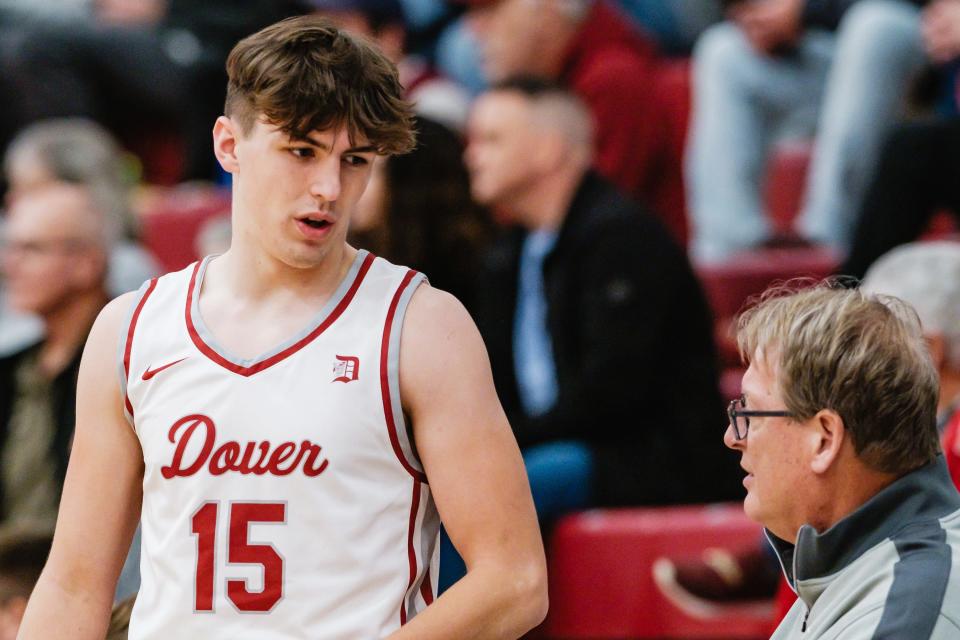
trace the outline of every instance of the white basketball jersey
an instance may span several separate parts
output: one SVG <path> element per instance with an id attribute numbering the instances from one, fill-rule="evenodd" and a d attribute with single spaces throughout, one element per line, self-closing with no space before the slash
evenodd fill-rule
<path id="1" fill-rule="evenodd" d="M 142 446 L 145 465 L 143 484 L 141 586 L 131 620 L 131 640 L 166 638 L 218 639 L 373 639 L 388 635 L 432 602 L 437 565 L 439 518 L 405 424 L 398 388 L 399 342 L 406 306 L 423 276 L 361 251 L 333 297 L 303 334 L 252 361 L 235 358 L 219 346 L 199 315 L 198 294 L 209 259 L 147 283 L 140 291 L 120 346 L 126 410 Z"/>

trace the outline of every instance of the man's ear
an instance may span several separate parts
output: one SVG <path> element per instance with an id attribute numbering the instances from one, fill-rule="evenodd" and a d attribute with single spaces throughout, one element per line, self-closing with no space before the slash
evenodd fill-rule
<path id="1" fill-rule="evenodd" d="M 815 474 L 823 474 L 830 470 L 840 453 L 846 439 L 846 430 L 843 420 L 839 414 L 832 410 L 825 409 L 818 412 L 811 420 L 812 432 L 810 436 L 812 448 L 811 469 Z"/>
<path id="2" fill-rule="evenodd" d="M 213 128 L 213 143 L 214 153 L 219 163 L 226 172 L 233 174 L 238 171 L 239 165 L 236 153 L 236 144 L 240 135 L 239 124 L 227 116 L 219 116 Z"/>
<path id="3" fill-rule="evenodd" d="M 538 160 L 541 164 L 541 168 L 547 171 L 552 171 L 563 164 L 568 161 L 570 149 L 563 135 L 557 132 L 551 131 L 541 137 L 537 142 L 537 147 L 535 151 Z"/>

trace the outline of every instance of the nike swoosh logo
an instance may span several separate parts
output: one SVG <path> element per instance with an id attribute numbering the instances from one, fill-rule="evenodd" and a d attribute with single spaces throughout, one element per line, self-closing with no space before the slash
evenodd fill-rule
<path id="1" fill-rule="evenodd" d="M 177 360 L 169 363 L 152 370 L 148 367 L 148 369 L 143 373 L 142 378 L 145 381 L 149 380 L 153 377 L 160 372 L 181 362 L 188 358 L 186 357 Z"/>

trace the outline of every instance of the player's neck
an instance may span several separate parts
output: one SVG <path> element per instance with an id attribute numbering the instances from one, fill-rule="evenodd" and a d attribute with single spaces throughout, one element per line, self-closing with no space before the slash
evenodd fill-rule
<path id="1" fill-rule="evenodd" d="M 296 293 L 305 297 L 326 297 L 334 291 L 347 273 L 356 255 L 356 250 L 344 243 L 331 249 L 321 263 L 309 268 L 293 267 L 261 251 L 253 250 L 236 242 L 223 256 L 212 263 L 205 280 L 209 282 L 211 271 L 219 286 L 226 286 L 232 295 L 253 300 L 269 298 L 281 293 Z"/>

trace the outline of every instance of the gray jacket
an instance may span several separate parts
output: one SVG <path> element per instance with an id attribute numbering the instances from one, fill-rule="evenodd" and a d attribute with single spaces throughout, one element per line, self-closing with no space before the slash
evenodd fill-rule
<path id="1" fill-rule="evenodd" d="M 821 535 L 807 524 L 801 528 L 794 546 L 766 532 L 779 557 L 787 579 L 800 596 L 770 640 L 812 639 L 960 640 L 960 495 L 951 481 L 943 457 L 899 479 Z"/>

